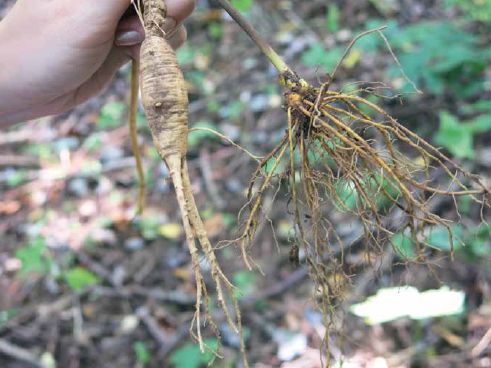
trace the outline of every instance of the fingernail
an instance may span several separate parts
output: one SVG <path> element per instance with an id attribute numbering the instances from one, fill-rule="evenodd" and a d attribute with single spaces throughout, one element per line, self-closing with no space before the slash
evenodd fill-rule
<path id="1" fill-rule="evenodd" d="M 164 22 L 163 27 L 162 25 L 162 30 L 167 34 L 173 31 L 177 25 L 177 24 L 176 20 L 170 17 L 168 17 Z"/>
<path id="2" fill-rule="evenodd" d="M 144 41 L 144 36 L 140 33 L 136 31 L 125 31 L 121 32 L 116 35 L 115 44 L 119 46 L 130 46 L 135 45 L 140 43 Z"/>

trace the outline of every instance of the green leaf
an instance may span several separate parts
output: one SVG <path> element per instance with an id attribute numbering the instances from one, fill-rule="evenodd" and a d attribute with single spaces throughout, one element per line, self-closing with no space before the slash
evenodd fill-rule
<path id="1" fill-rule="evenodd" d="M 177 350 L 171 355 L 170 359 L 171 365 L 175 368 L 199 368 L 208 364 L 214 357 L 214 352 L 216 352 L 218 348 L 218 341 L 215 339 L 205 339 L 204 342 L 207 348 L 205 352 L 202 354 L 198 345 L 193 343 L 188 343 L 183 346 Z"/>
<path id="2" fill-rule="evenodd" d="M 191 64 L 194 60 L 195 55 L 195 51 L 190 45 L 186 44 L 183 45 L 183 46 L 176 51 L 176 56 L 179 64 L 182 65 L 186 65 Z"/>
<path id="3" fill-rule="evenodd" d="M 473 228 L 469 237 L 465 242 L 470 246 L 463 249 L 469 251 L 473 256 L 478 257 L 484 257 L 485 260 L 489 255 L 489 247 L 491 244 L 491 225 L 487 224 L 481 224 L 480 226 Z"/>
<path id="4" fill-rule="evenodd" d="M 233 278 L 234 283 L 237 288 L 235 296 L 238 300 L 239 299 L 251 293 L 253 290 L 257 280 L 256 274 L 246 271 L 241 271 L 234 273 Z"/>
<path id="5" fill-rule="evenodd" d="M 245 104 L 240 101 L 235 101 L 230 103 L 222 109 L 222 113 L 224 117 L 232 119 L 236 119 L 240 117 L 240 116 L 244 110 L 245 106 L 243 105 Z"/>
<path id="6" fill-rule="evenodd" d="M 452 250 L 457 250 L 461 248 L 463 243 L 462 239 L 463 227 L 455 225 L 450 228 L 451 232 L 449 233 L 448 229 L 442 226 L 437 226 L 430 228 L 426 237 L 426 241 L 430 247 L 449 252 Z"/>
<path id="7" fill-rule="evenodd" d="M 402 233 L 397 233 L 391 238 L 391 243 L 395 251 L 404 259 L 409 260 L 413 259 L 416 255 L 413 246 L 412 239 L 404 234 Z"/>
<path id="8" fill-rule="evenodd" d="M 24 170 L 17 170 L 13 169 L 7 171 L 7 178 L 6 182 L 7 186 L 12 187 L 10 188 L 16 187 L 22 183 L 28 180 L 28 173 Z"/>
<path id="9" fill-rule="evenodd" d="M 44 143 L 32 143 L 34 144 L 30 144 L 26 147 L 25 152 L 35 156 L 42 160 L 47 161 L 52 160 L 55 156 L 52 146 L 48 144 Z"/>
<path id="10" fill-rule="evenodd" d="M 137 362 L 142 365 L 144 365 L 149 364 L 151 359 L 150 354 L 144 342 L 142 341 L 137 341 L 133 344 L 133 348 L 136 358 Z"/>
<path id="11" fill-rule="evenodd" d="M 346 211 L 347 209 L 352 210 L 356 208 L 359 198 L 358 193 L 356 190 L 355 186 L 352 181 L 344 180 L 339 180 L 336 184 L 336 193 L 339 198 L 339 203 L 337 200 L 334 204 L 338 210 L 342 211 Z"/>
<path id="12" fill-rule="evenodd" d="M 242 12 L 247 12 L 251 8 L 253 4 L 253 0 L 232 0 L 232 5 L 238 10 Z"/>
<path id="13" fill-rule="evenodd" d="M 481 133 L 485 133 L 491 130 L 491 114 L 486 114 L 488 115 L 482 115 L 474 119 L 470 122 L 469 123 L 469 128 L 472 132 L 474 134 Z"/>
<path id="14" fill-rule="evenodd" d="M 74 267 L 66 272 L 64 276 L 67 283 L 70 288 L 75 291 L 81 291 L 87 287 L 94 285 L 99 283 L 100 281 L 97 276 L 89 271 L 82 267 Z"/>
<path id="15" fill-rule="evenodd" d="M 462 112 L 466 114 L 485 113 L 491 113 L 491 103 L 487 100 L 482 100 L 472 104 L 466 105 L 462 107 Z"/>
<path id="16" fill-rule="evenodd" d="M 207 111 L 210 113 L 215 114 L 219 112 L 221 107 L 221 104 L 216 100 L 210 100 L 207 104 Z"/>
<path id="17" fill-rule="evenodd" d="M 377 51 L 379 46 L 383 43 L 382 42 L 378 34 L 370 34 L 368 35 L 358 39 L 354 45 L 354 49 L 363 54 L 366 53 L 373 53 Z M 373 29 L 378 27 L 373 27 L 375 28 L 370 28 L 368 29 Z"/>
<path id="18" fill-rule="evenodd" d="M 100 135 L 98 134 L 97 134 L 89 136 L 83 143 L 83 148 L 87 149 L 90 153 L 94 153 L 94 151 L 99 150 L 103 145 L 103 140 L 102 140 Z"/>
<path id="19" fill-rule="evenodd" d="M 105 130 L 117 128 L 125 123 L 123 118 L 126 110 L 126 105 L 121 102 L 109 102 L 102 108 L 99 117 L 97 121 L 97 128 L 100 130 Z"/>
<path id="20" fill-rule="evenodd" d="M 400 5 L 398 0 L 369 0 L 377 9 L 378 11 L 386 16 L 389 16 L 399 10 Z"/>
<path id="21" fill-rule="evenodd" d="M 373 199 L 378 209 L 381 209 L 392 206 L 395 199 L 399 198 L 401 194 L 397 184 L 396 185 L 393 181 L 389 181 L 386 177 L 382 177 L 379 173 L 370 177 L 366 184 L 363 185 L 368 196 Z"/>
<path id="22" fill-rule="evenodd" d="M 491 55 L 479 45 L 479 40 L 476 35 L 459 28 L 456 24 L 446 21 L 438 22 L 420 22 L 404 28 L 395 27 L 388 29 L 386 33 L 392 46 L 402 51 L 397 53 L 404 70 L 411 80 L 418 84 L 423 84 L 427 90 L 434 94 L 441 94 L 446 87 L 459 97 L 467 97 L 482 89 L 484 81 L 483 73 Z M 400 71 L 398 65 L 393 65 L 389 70 L 389 74 L 394 77 L 400 78 Z M 406 84 L 402 89 L 404 91 L 409 90 L 410 86 Z"/>
<path id="23" fill-rule="evenodd" d="M 140 230 L 140 232 L 143 238 L 147 240 L 154 240 L 158 238 L 159 236 L 159 227 L 161 226 L 161 222 L 157 219 L 153 217 L 142 217 L 137 223 Z"/>
<path id="24" fill-rule="evenodd" d="M 343 55 L 344 49 L 341 47 L 335 47 L 329 50 L 331 51 L 326 51 L 322 43 L 313 43 L 309 49 L 302 54 L 301 59 L 302 63 L 310 67 L 321 67 L 324 72 L 328 73 L 332 72 L 337 63 Z"/>
<path id="25" fill-rule="evenodd" d="M 266 175 L 269 174 L 273 171 L 273 175 L 276 175 L 281 173 L 286 163 L 286 159 L 285 161 L 284 159 L 278 163 L 277 162 L 277 157 L 271 157 L 264 165 L 262 169 Z"/>
<path id="26" fill-rule="evenodd" d="M 469 18 L 480 21 L 485 22 L 491 22 L 491 1 L 487 0 L 446 0 L 445 3 L 446 7 L 456 6 L 462 9 Z"/>
<path id="27" fill-rule="evenodd" d="M 51 268 L 52 262 L 46 255 L 47 250 L 44 238 L 38 237 L 32 239 L 27 246 L 18 249 L 15 254 L 15 257 L 21 261 L 22 265 L 19 274 L 23 276 L 30 274 L 43 275 L 47 275 Z"/>
<path id="28" fill-rule="evenodd" d="M 19 311 L 18 309 L 12 308 L 10 309 L 0 310 L 0 326 L 2 326 L 12 318 L 18 315 Z"/>
<path id="29" fill-rule="evenodd" d="M 221 24 L 217 22 L 210 22 L 208 26 L 208 33 L 212 39 L 218 40 L 222 38 L 223 36 L 223 28 Z"/>
<path id="30" fill-rule="evenodd" d="M 438 132 L 436 134 L 434 139 L 437 144 L 442 146 L 449 150 L 455 157 L 472 159 L 474 157 L 473 138 L 473 132 L 471 124 L 463 124 L 455 117 L 446 111 L 442 111 L 440 114 L 440 124 Z"/>
<path id="31" fill-rule="evenodd" d="M 188 71 L 185 73 L 186 80 L 199 90 L 203 91 L 205 76 L 203 72 L 199 70 L 193 70 L 195 69 Z"/>
<path id="32" fill-rule="evenodd" d="M 339 27 L 340 12 L 339 9 L 336 4 L 330 4 L 328 7 L 326 15 L 326 30 L 332 33 L 338 31 Z"/>
<path id="33" fill-rule="evenodd" d="M 236 224 L 236 216 L 230 213 L 223 212 L 221 213 L 222 219 L 222 223 L 223 223 L 225 227 L 229 228 Z"/>

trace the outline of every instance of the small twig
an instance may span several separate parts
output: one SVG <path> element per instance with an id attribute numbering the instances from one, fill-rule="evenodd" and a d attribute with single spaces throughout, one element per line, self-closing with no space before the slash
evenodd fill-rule
<path id="1" fill-rule="evenodd" d="M 11 167 L 26 168 L 39 167 L 40 165 L 39 160 L 36 158 L 27 156 L 7 155 L 2 155 L 0 158 L 0 167 Z"/>
<path id="2" fill-rule="evenodd" d="M 405 71 L 397 56 L 395 54 L 387 38 L 382 31 L 382 29 L 377 29 L 377 32 L 384 42 L 390 54 L 397 65 L 399 70 L 403 76 L 405 80 L 409 83 L 418 94 L 423 94 L 423 93 L 409 77 Z"/>
<path id="3" fill-rule="evenodd" d="M 488 329 L 488 330 L 476 346 L 471 350 L 471 354 L 473 357 L 477 357 L 481 355 L 484 351 L 490 347 L 491 341 L 491 328 Z"/>
<path id="4" fill-rule="evenodd" d="M 138 59 L 132 62 L 131 75 L 130 102 L 129 115 L 129 132 L 132 152 L 135 159 L 136 168 L 137 172 L 139 193 L 138 198 L 137 213 L 139 216 L 143 212 L 145 201 L 145 178 L 142 160 L 138 142 L 137 129 L 137 119 L 139 87 L 139 73 L 140 67 Z"/>
<path id="5" fill-rule="evenodd" d="M 253 154 L 249 151 L 243 147 L 233 141 L 233 140 L 226 136 L 213 129 L 204 127 L 196 127 L 194 128 L 188 129 L 190 133 L 194 131 L 203 131 L 208 132 L 213 134 L 245 153 L 254 160 L 259 163 L 262 158 L 258 156 Z"/>
<path id="6" fill-rule="evenodd" d="M 188 328 L 184 325 L 177 329 L 175 333 L 171 335 L 165 333 L 159 325 L 155 319 L 150 313 L 146 307 L 141 307 L 136 310 L 136 315 L 143 323 L 152 337 L 152 338 L 156 340 L 160 347 L 158 355 L 159 359 L 163 360 L 172 350 L 176 348 L 179 343 L 182 342 L 188 333 Z"/>
<path id="7" fill-rule="evenodd" d="M 146 257 L 145 256 L 145 261 L 143 267 L 138 270 L 133 276 L 133 280 L 138 284 L 142 284 L 144 279 L 153 272 L 157 264 L 157 260 L 152 256 L 154 255 L 150 255 Z"/>
<path id="8" fill-rule="evenodd" d="M 94 292 L 106 297 L 129 298 L 137 297 L 142 298 L 140 297 L 150 298 L 160 302 L 171 303 L 183 306 L 191 306 L 195 304 L 195 297 L 178 291 L 167 291 L 159 289 L 146 289 L 142 287 L 128 287 L 116 289 L 102 286 L 96 286 L 93 290 Z"/>
<path id="9" fill-rule="evenodd" d="M 38 357 L 37 357 L 29 351 L 25 349 L 19 347 L 3 339 L 0 339 L 0 351 L 1 353 L 10 357 L 16 360 L 26 362 L 32 365 L 37 368 L 43 368 Z"/>
<path id="10" fill-rule="evenodd" d="M 164 348 L 163 346 L 158 354 L 158 355 L 160 359 L 164 360 L 171 352 L 173 350 L 186 338 L 189 333 L 187 326 L 183 325 L 175 332 L 173 336 L 171 341 Z"/>
<path id="11" fill-rule="evenodd" d="M 71 301 L 71 297 L 65 296 L 58 299 L 53 302 L 48 304 L 34 304 L 29 306 L 25 306 L 19 314 L 0 326 L 0 334 L 1 334 L 8 330 L 12 330 L 25 323 L 26 323 L 34 318 L 38 318 L 42 321 L 46 321 L 50 315 L 54 314 L 58 314 L 62 311 L 70 307 Z M 86 291 L 81 294 L 85 295 Z"/>
<path id="12" fill-rule="evenodd" d="M 157 300 L 166 302 L 173 303 L 185 306 L 186 305 L 193 305 L 195 302 L 195 297 L 189 294 L 177 291 L 166 291 L 159 288 L 151 289 L 146 289 L 142 287 L 136 287 L 131 289 L 134 295 L 139 296 L 143 296 Z"/>
<path id="13" fill-rule="evenodd" d="M 107 174 L 135 167 L 135 159 L 132 157 L 124 157 L 120 159 L 110 162 L 102 166 L 101 174 Z"/>
<path id="14" fill-rule="evenodd" d="M 76 256 L 79 262 L 102 279 L 108 282 L 113 286 L 116 287 L 120 286 L 114 280 L 110 272 L 101 264 L 95 261 L 89 256 L 83 252 L 76 252 Z"/>
<path id="15" fill-rule="evenodd" d="M 143 323 L 147 328 L 151 336 L 158 342 L 161 347 L 167 347 L 171 339 L 169 335 L 165 333 L 160 327 L 157 321 L 151 315 L 146 307 L 141 307 L 136 310 L 136 315 Z"/>
<path id="16" fill-rule="evenodd" d="M 73 294 L 72 299 L 72 307 L 73 329 L 73 334 L 75 341 L 80 342 L 82 342 L 84 337 L 83 330 L 83 318 L 80 304 L 80 300 L 79 296 Z"/>
<path id="17" fill-rule="evenodd" d="M 32 131 L 25 129 L 24 129 L 20 131 L 15 131 L 7 133 L 4 133 L 0 134 L 0 146 L 3 145 L 17 144 L 32 141 L 33 137 Z"/>
<path id="18" fill-rule="evenodd" d="M 35 307 L 35 311 L 38 315 L 38 317 L 42 322 L 48 321 L 52 314 L 58 314 L 67 309 L 71 306 L 72 302 L 72 296 L 65 296 L 49 304 L 39 305 Z M 85 295 L 85 293 L 81 295 Z"/>

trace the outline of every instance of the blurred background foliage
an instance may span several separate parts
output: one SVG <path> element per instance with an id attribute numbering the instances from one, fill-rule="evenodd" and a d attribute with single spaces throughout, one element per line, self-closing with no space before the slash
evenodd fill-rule
<path id="1" fill-rule="evenodd" d="M 105 367 L 157 367 L 196 368 L 207 366 L 219 342 L 208 339 L 209 352 L 202 354 L 189 338 L 186 329 L 192 316 L 193 282 L 181 227 L 166 172 L 155 151 L 141 111 L 138 118 L 139 136 L 146 169 L 147 205 L 142 217 L 134 218 L 137 188 L 126 126 L 127 113 L 128 71 L 125 67 L 105 94 L 64 115 L 28 123 L 0 133 L 0 366 L 5 367 L 30 367 L 27 358 L 10 354 L 4 343 L 18 347 L 43 367 Z M 375 33 L 360 39 L 344 61 L 332 88 L 349 90 L 375 81 L 391 88 L 369 98 L 385 107 L 401 122 L 455 158 L 462 165 L 491 183 L 491 36 L 491 0 L 365 0 L 361 1 L 231 0 L 235 7 L 240 10 L 302 76 L 316 83 L 332 72 L 350 40 L 361 32 L 385 25 L 384 34 L 403 68 L 398 66 L 383 39 Z M 343 345 L 331 340 L 333 359 L 347 367 L 491 367 L 488 335 L 491 330 L 491 228 L 482 218 L 481 209 L 460 198 L 460 214 L 453 214 L 447 201 L 435 202 L 435 211 L 460 222 L 452 227 L 456 243 L 452 250 L 446 229 L 435 227 L 425 232 L 431 266 L 408 264 L 417 254 L 405 232 L 395 234 L 386 258 L 372 263 L 360 244 L 344 256 L 351 271 L 357 274 L 344 292 L 345 309 L 394 284 L 410 284 L 422 291 L 446 285 L 464 294 L 466 303 L 456 315 L 426 316 L 416 322 L 402 316 L 371 326 L 352 314 L 346 314 L 341 333 L 345 337 Z M 216 130 L 259 156 L 271 150 L 286 129 L 281 92 L 274 71 L 246 37 L 212 2 L 202 0 L 188 23 L 189 42 L 177 52 L 189 86 L 191 126 Z M 234 249 L 222 249 L 221 256 L 234 280 L 244 311 L 250 357 L 257 367 L 320 367 L 317 353 L 325 327 L 312 299 L 313 288 L 306 279 L 305 265 L 295 268 L 287 262 L 292 233 L 284 193 L 280 191 L 252 251 L 267 276 L 243 271 Z M 193 187 L 209 234 L 215 241 L 233 237 L 237 230 L 236 216 L 242 205 L 253 163 L 246 155 L 207 130 L 196 130 L 189 134 L 189 158 Z M 212 367 L 236 367 L 239 342 L 224 324 L 219 326 L 224 346 L 224 359 L 213 362 Z M 335 208 L 331 215 L 340 235 L 349 240 L 360 229 Z M 347 182 L 338 184 L 348 207 L 355 193 Z M 402 74 L 401 69 L 424 92 L 420 95 Z M 0 8 L 4 15 L 12 1 L 6 1 Z M 390 294 L 396 310 L 397 294 Z"/>

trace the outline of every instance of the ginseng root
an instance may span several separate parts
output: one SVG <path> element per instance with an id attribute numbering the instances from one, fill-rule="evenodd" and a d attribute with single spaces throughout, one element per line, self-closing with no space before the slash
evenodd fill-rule
<path id="1" fill-rule="evenodd" d="M 238 244 L 246 266 L 250 269 L 255 267 L 251 250 L 261 221 L 267 220 L 269 205 L 265 206 L 267 196 L 275 198 L 281 188 L 286 188 L 288 199 L 287 210 L 292 219 L 292 232 L 289 258 L 294 265 L 305 264 L 315 287 L 315 297 L 326 327 L 324 335 L 326 362 L 329 367 L 329 345 L 333 337 L 330 333 L 339 327 L 339 318 L 333 313 L 343 300 L 351 279 L 359 269 L 370 268 L 375 271 L 393 254 L 404 264 L 424 264 L 432 268 L 432 257 L 439 252 L 427 239 L 433 230 L 446 232 L 450 249 L 461 242 L 453 233 L 452 223 L 460 220 L 459 197 L 468 197 L 484 223 L 491 210 L 491 190 L 485 181 L 450 159 L 438 149 L 400 123 L 371 99 L 387 96 L 387 88 L 381 83 L 366 83 L 358 89 L 350 88 L 348 92 L 331 90 L 333 78 L 357 40 L 371 33 L 379 33 L 403 76 L 407 78 L 381 28 L 362 33 L 351 42 L 331 75 L 320 85 L 311 85 L 292 70 L 228 0 L 215 0 L 251 38 L 278 71 L 285 98 L 284 106 L 287 116 L 286 132 L 275 147 L 260 161 L 252 176 L 247 193 L 247 202 L 239 213 L 239 221 L 243 224 L 238 237 L 222 244 Z M 358 250 L 364 248 L 365 255 L 358 265 L 346 261 L 352 249 L 359 255 Z M 438 215 L 434 205 L 439 201 L 452 210 Z"/>
<path id="2" fill-rule="evenodd" d="M 207 302 L 208 297 L 207 290 L 200 268 L 200 258 L 203 257 L 209 264 L 211 277 L 215 285 L 217 301 L 232 329 L 237 332 L 241 332 L 241 319 L 237 301 L 234 296 L 235 288 L 222 271 L 201 219 L 191 190 L 186 161 L 188 124 L 188 99 L 185 82 L 173 49 L 166 41 L 162 26 L 166 16 L 166 8 L 163 0 L 143 0 L 146 38 L 141 48 L 140 67 L 140 81 L 143 105 L 154 143 L 160 156 L 168 168 L 175 190 L 180 209 L 193 266 L 197 290 L 196 312 L 190 332 L 198 341 L 202 350 L 204 350 L 201 328 L 204 322 L 201 311 L 204 307 L 206 318 L 217 334 L 218 330 L 209 313 Z M 235 317 L 228 309 L 227 300 L 232 300 Z"/>

